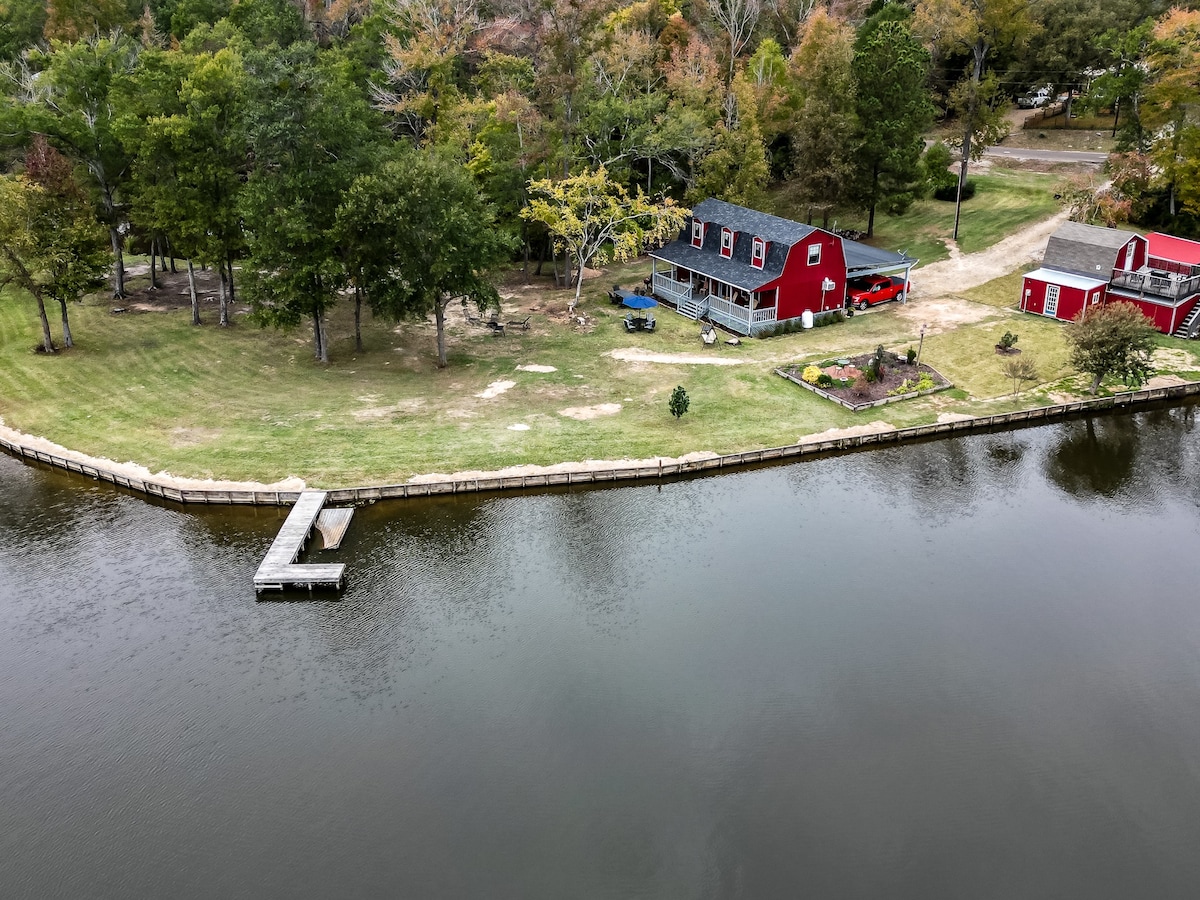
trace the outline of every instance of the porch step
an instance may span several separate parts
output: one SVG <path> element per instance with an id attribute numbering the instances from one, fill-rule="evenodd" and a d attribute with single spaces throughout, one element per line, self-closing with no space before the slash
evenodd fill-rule
<path id="1" fill-rule="evenodd" d="M 677 311 L 682 315 L 690 319 L 698 320 L 708 312 L 708 304 L 706 299 L 702 297 L 700 298 L 691 298 L 680 301 L 677 307 Z"/>
<path id="2" fill-rule="evenodd" d="M 1198 302 L 1188 314 L 1173 333 L 1173 336 L 1187 339 L 1194 337 L 1198 329 L 1197 322 L 1200 321 L 1200 302 Z"/>

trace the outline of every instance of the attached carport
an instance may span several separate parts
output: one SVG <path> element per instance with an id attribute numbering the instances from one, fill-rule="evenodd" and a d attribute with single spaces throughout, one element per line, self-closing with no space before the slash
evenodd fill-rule
<path id="1" fill-rule="evenodd" d="M 874 274 L 890 275 L 903 271 L 905 282 L 908 283 L 910 270 L 920 261 L 905 254 L 880 249 L 846 238 L 842 238 L 847 280 Z"/>

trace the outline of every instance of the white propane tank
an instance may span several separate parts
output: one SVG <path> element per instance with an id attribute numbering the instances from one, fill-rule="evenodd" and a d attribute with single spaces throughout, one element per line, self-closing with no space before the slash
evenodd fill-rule
<path id="1" fill-rule="evenodd" d="M 812 311 L 807 309 L 802 312 L 801 320 L 803 329 L 811 329 L 814 324 L 814 316 Z"/>

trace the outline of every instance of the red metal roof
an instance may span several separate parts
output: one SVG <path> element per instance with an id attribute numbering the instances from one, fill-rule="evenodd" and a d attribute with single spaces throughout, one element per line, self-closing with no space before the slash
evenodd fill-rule
<path id="1" fill-rule="evenodd" d="M 1200 242 L 1193 241 L 1160 233 L 1149 233 L 1147 237 L 1149 255 L 1161 259 L 1193 265 L 1200 265 Z"/>

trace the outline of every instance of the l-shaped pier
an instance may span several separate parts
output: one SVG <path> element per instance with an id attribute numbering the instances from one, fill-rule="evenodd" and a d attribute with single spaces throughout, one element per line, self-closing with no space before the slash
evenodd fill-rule
<path id="1" fill-rule="evenodd" d="M 318 587 L 341 589 L 343 582 L 345 565 L 341 563 L 333 564 L 297 564 L 295 561 L 304 548 L 321 511 L 327 495 L 325 491 L 302 491 L 254 576 L 255 593 L 267 590 L 282 590 L 293 588 L 307 587 L 310 591 Z"/>

